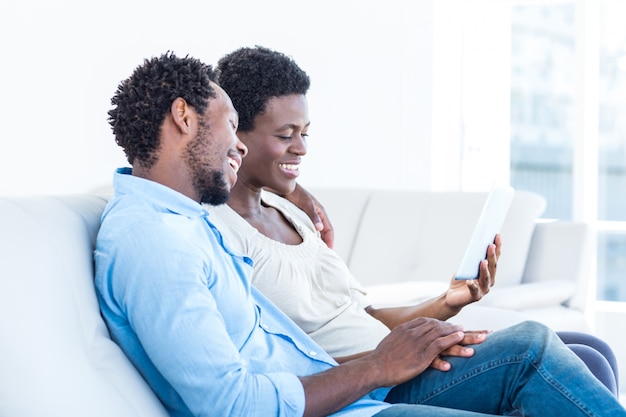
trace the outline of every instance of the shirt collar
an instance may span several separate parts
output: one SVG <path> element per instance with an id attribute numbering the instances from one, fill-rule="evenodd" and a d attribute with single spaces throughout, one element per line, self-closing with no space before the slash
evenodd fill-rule
<path id="1" fill-rule="evenodd" d="M 132 175 L 132 168 L 128 167 L 123 167 L 117 169 L 114 175 L 113 184 L 116 198 L 129 194 L 167 209 L 168 211 L 191 218 L 204 217 L 208 215 L 207 210 L 199 203 L 179 192 L 160 183 Z"/>

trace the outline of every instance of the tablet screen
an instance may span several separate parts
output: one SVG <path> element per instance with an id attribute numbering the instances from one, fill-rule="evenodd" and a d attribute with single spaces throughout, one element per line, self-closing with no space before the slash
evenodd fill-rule
<path id="1" fill-rule="evenodd" d="M 499 233 L 503 224 L 514 194 L 514 189 L 510 186 L 494 185 L 488 194 L 480 215 L 473 232 L 461 263 L 455 275 L 455 279 L 459 280 L 476 279 L 478 275 L 480 262 L 486 258 L 487 248 L 494 240 L 497 233 Z"/>

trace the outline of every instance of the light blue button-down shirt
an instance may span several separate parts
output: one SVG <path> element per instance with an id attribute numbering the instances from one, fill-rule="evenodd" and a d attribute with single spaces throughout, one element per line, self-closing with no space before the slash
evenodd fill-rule
<path id="1" fill-rule="evenodd" d="M 132 176 L 129 168 L 121 168 L 114 176 L 115 193 L 104 212 L 95 252 L 97 291 L 103 315 L 115 340 L 153 388 L 172 416 L 299 416 L 303 414 L 305 403 L 303 387 L 297 377 L 321 372 L 336 365 L 335 361 L 250 284 L 251 259 L 231 253 L 225 246 L 221 235 L 210 221 L 210 215 L 202 205 L 161 184 Z M 380 389 L 338 412 L 338 416 L 371 416 L 389 406 L 381 401 L 389 390 Z"/>

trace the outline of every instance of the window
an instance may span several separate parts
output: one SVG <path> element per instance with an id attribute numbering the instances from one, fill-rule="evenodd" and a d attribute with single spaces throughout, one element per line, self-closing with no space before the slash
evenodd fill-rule
<path id="1" fill-rule="evenodd" d="M 512 13 L 511 56 L 511 183 L 515 188 L 535 191 L 545 196 L 548 203 L 543 217 L 572 220 L 574 122 L 573 111 L 575 92 L 573 69 L 575 65 L 575 21 L 573 4 L 557 5 L 533 5 L 514 6 Z"/>
<path id="2" fill-rule="evenodd" d="M 548 202 L 544 217 L 567 220 L 588 220 L 597 227 L 597 300 L 626 301 L 626 24 L 626 2 L 618 0 L 604 0 L 600 2 L 537 2 L 512 6 L 511 25 L 511 184 L 518 189 L 532 190 L 544 195 Z M 592 217 L 577 218 L 576 209 L 582 202 L 575 199 L 576 193 L 594 196 Z M 595 42 L 587 55 L 591 71 L 579 73 L 581 45 L 591 42 Z M 576 140 L 581 131 L 577 116 L 584 114 L 597 132 L 591 135 L 584 134 L 581 140 Z M 589 97 L 579 95 L 580 82 L 597 90 Z M 577 153 L 585 153 L 584 157 L 596 158 L 595 164 L 586 166 L 576 157 Z M 579 113 L 576 106 L 597 106 L 588 113 Z M 584 17 L 587 24 L 584 29 L 578 24 Z M 598 179 L 587 183 L 586 178 Z"/>
<path id="3" fill-rule="evenodd" d="M 626 4 L 622 1 L 602 1 L 599 11 L 599 107 L 598 184 L 598 269 L 598 299 L 610 301 L 626 301 L 626 234 L 626 28 L 623 21 L 626 16 Z"/>

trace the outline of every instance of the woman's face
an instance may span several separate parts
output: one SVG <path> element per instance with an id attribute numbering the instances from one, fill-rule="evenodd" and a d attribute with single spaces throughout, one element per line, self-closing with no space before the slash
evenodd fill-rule
<path id="1" fill-rule="evenodd" d="M 252 188 L 268 187 L 280 193 L 289 193 L 294 189 L 299 172 L 300 163 L 302 158 L 306 153 L 309 122 L 307 101 L 304 95 L 295 94 L 286 96 L 272 98 L 268 101 L 265 112 L 256 116 L 253 130 L 248 132 L 238 132 L 238 136 L 248 149 L 248 153 L 239 171 L 239 183 L 244 184 Z"/>

